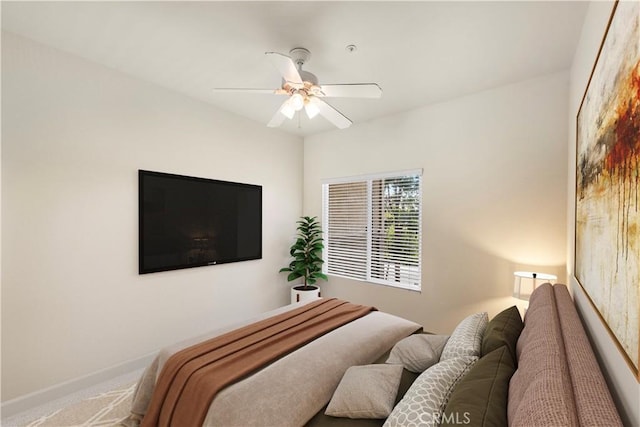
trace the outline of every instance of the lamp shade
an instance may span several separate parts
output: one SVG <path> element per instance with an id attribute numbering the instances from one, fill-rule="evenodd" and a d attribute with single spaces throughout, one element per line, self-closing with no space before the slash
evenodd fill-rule
<path id="1" fill-rule="evenodd" d="M 313 119 L 319 112 L 320 111 L 318 107 L 314 102 L 311 97 L 311 99 L 308 99 L 305 103 L 305 110 L 309 119 Z"/>
<path id="2" fill-rule="evenodd" d="M 295 111 L 299 111 L 303 108 L 304 104 L 304 96 L 299 92 L 297 92 L 290 96 L 290 105 L 292 106 Z"/>
<path id="3" fill-rule="evenodd" d="M 292 106 L 291 98 L 288 99 L 283 103 L 281 107 L 280 112 L 288 118 L 288 119 L 292 119 L 295 115 L 296 111 L 293 105 Z"/>
<path id="4" fill-rule="evenodd" d="M 550 282 L 554 282 L 557 280 L 557 276 L 550 274 L 522 271 L 518 271 L 514 273 L 515 279 L 514 286 L 513 297 L 528 301 L 535 288 L 540 284 Z"/>

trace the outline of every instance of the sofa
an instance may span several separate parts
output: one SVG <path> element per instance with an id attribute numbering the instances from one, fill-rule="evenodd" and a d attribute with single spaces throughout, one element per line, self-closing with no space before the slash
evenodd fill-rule
<path id="1" fill-rule="evenodd" d="M 475 313 L 462 320 L 449 337 L 429 334 L 409 337 L 397 343 L 389 354 L 384 355 L 377 363 L 402 364 L 404 368 L 397 393 L 379 395 L 388 380 L 374 380 L 382 368 L 360 367 L 360 378 L 355 381 L 348 370 L 329 404 L 306 425 L 316 427 L 336 426 L 383 427 L 475 426 L 559 427 L 570 426 L 622 426 L 621 421 L 567 288 L 563 285 L 543 284 L 533 292 L 524 322 L 516 306 L 505 309 L 489 321 L 486 313 Z M 332 410 L 335 399 L 340 402 L 340 411 Z"/>
<path id="2" fill-rule="evenodd" d="M 436 347 L 441 348 L 442 336 L 424 336 L 422 341 L 432 344 L 405 352 L 403 379 L 391 411 L 386 419 L 366 420 L 359 419 L 347 421 L 343 419 L 326 422 L 326 416 L 317 416 L 309 425 L 410 427 L 471 425 L 475 427 L 490 426 L 542 427 L 587 426 L 623 426 L 567 288 L 562 284 L 552 285 L 547 283 L 538 287 L 533 293 L 523 321 L 516 305 L 504 310 L 489 321 L 486 313 L 473 314 L 462 320 L 449 337 L 438 360 L 433 359 L 421 369 L 411 368 L 414 363 L 428 353 L 434 355 Z M 414 336 L 397 343 L 391 354 L 406 342 L 420 340 Z M 391 355 L 386 360 L 386 364 L 397 363 Z M 362 388 L 350 394 L 357 395 L 364 392 Z M 407 367 L 415 373 L 407 377 Z"/>
<path id="3" fill-rule="evenodd" d="M 567 288 L 563 285 L 544 284 L 536 289 L 531 296 L 524 322 L 524 328 L 517 342 L 516 352 L 519 366 L 510 380 L 508 398 L 508 425 L 520 426 L 622 426 L 621 421 Z"/>

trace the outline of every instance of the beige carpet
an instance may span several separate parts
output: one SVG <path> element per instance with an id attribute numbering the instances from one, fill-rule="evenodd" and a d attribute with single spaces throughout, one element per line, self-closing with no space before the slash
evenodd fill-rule
<path id="1" fill-rule="evenodd" d="M 78 426 L 87 427 L 93 427 L 114 426 L 129 415 L 132 396 L 135 388 L 135 382 L 119 387 L 113 390 L 101 393 L 87 398 L 79 402 L 64 407 L 46 415 L 39 416 L 38 418 L 18 425 L 28 427 L 74 427 Z"/>

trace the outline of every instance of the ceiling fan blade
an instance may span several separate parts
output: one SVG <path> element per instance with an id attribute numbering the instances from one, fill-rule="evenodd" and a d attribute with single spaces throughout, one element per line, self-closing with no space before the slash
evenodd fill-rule
<path id="1" fill-rule="evenodd" d="M 267 126 L 273 128 L 279 127 L 284 121 L 287 118 L 278 110 L 276 113 L 268 123 Z"/>
<path id="2" fill-rule="evenodd" d="M 240 92 L 258 94 L 269 94 L 284 95 L 289 94 L 282 89 L 265 89 L 243 88 L 214 88 L 213 91 L 216 92 L 223 92 L 221 93 L 227 92 L 231 93 L 232 92 Z"/>
<path id="3" fill-rule="evenodd" d="M 266 52 L 265 54 L 269 57 L 272 63 L 278 71 L 282 76 L 286 82 L 294 83 L 298 84 L 302 84 L 303 82 L 299 72 L 294 62 L 290 57 L 280 53 L 274 52 Z"/>
<path id="4" fill-rule="evenodd" d="M 346 97 L 369 98 L 380 98 L 382 94 L 382 90 L 379 85 L 372 83 L 357 83 L 355 84 L 337 84 L 321 85 L 320 88 L 323 96 L 330 97 Z"/>
<path id="5" fill-rule="evenodd" d="M 268 123 L 267 126 L 272 128 L 279 127 L 284 121 L 287 118 L 291 119 L 295 113 L 295 112 L 290 105 L 290 99 L 288 99 L 283 102 L 278 110 Z"/>
<path id="6" fill-rule="evenodd" d="M 353 123 L 349 119 L 333 107 L 324 101 L 316 97 L 310 97 L 309 102 L 318 108 L 320 114 L 333 124 L 340 129 L 344 129 L 349 127 Z"/>

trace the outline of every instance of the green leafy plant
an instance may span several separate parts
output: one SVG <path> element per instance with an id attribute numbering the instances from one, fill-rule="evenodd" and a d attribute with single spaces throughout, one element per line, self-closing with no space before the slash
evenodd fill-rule
<path id="1" fill-rule="evenodd" d="M 293 258 L 288 267 L 281 268 L 279 272 L 289 272 L 287 280 L 292 281 L 302 277 L 304 288 L 306 291 L 320 279 L 328 280 L 327 276 L 322 273 L 322 266 L 323 262 L 321 254 L 324 247 L 323 242 L 321 226 L 317 221 L 317 217 L 310 217 L 304 216 L 298 222 L 296 241 L 290 248 L 290 254 Z"/>

